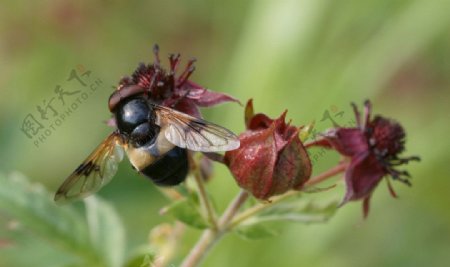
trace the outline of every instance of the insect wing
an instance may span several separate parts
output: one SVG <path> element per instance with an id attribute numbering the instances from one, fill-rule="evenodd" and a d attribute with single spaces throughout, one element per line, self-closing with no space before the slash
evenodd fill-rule
<path id="1" fill-rule="evenodd" d="M 85 160 L 63 183 L 56 192 L 54 200 L 57 202 L 64 202 L 83 198 L 97 192 L 102 187 L 109 182 L 116 173 L 117 172 L 118 164 L 123 158 L 124 152 L 122 146 L 123 144 L 122 139 L 118 133 L 114 132 L 107 137 Z"/>
<path id="2" fill-rule="evenodd" d="M 177 146 L 182 148 L 186 148 L 193 151 L 211 152 L 218 151 L 226 151 L 238 148 L 240 144 L 237 136 L 226 128 L 220 126 L 169 108 L 157 105 L 153 105 L 157 115 L 156 124 L 158 124 L 164 133 L 167 140 Z"/>

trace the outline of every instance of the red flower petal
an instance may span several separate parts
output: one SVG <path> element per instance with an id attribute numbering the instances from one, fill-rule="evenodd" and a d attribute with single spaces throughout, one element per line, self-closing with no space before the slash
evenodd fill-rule
<path id="1" fill-rule="evenodd" d="M 311 175 L 312 167 L 309 157 L 298 136 L 298 127 L 297 130 L 293 132 L 282 151 L 279 154 L 275 168 L 275 172 L 274 176 L 278 181 L 272 190 L 273 191 L 272 195 L 284 193 L 290 188 L 297 190 L 300 190 Z"/>
<path id="2" fill-rule="evenodd" d="M 367 139 L 361 130 L 357 128 L 337 128 L 339 129 L 334 129 L 326 134 L 326 137 L 333 147 L 340 153 L 346 156 L 350 156 L 351 157 L 360 153 L 366 152 L 369 149 Z"/>
<path id="3" fill-rule="evenodd" d="M 383 168 L 378 161 L 375 156 L 368 152 L 355 156 L 352 160 L 349 166 L 346 171 L 345 176 L 346 192 L 345 196 L 341 205 L 351 200 L 358 200 L 369 196 L 373 190 L 378 184 L 384 175 L 386 174 Z"/>
<path id="4" fill-rule="evenodd" d="M 198 118 L 202 118 L 202 116 L 198 108 L 193 101 L 190 100 L 186 98 L 179 100 L 178 102 L 173 108 L 179 111 L 190 115 Z"/>
<path id="5" fill-rule="evenodd" d="M 388 186 L 389 191 L 391 195 L 393 198 L 397 198 L 398 197 L 394 189 L 393 188 L 389 179 L 386 179 Z"/>
<path id="6" fill-rule="evenodd" d="M 370 207 L 370 201 L 371 195 L 368 195 L 368 196 L 364 198 L 363 203 L 363 218 L 366 219 L 368 215 Z"/>
<path id="7" fill-rule="evenodd" d="M 248 127 L 249 130 L 253 130 L 254 131 L 258 130 L 265 129 L 269 128 L 271 124 L 272 124 L 274 120 L 269 118 L 267 115 L 261 113 L 257 113 L 259 114 L 254 115 L 250 121 Z"/>
<path id="8" fill-rule="evenodd" d="M 186 81 L 185 85 L 181 88 L 184 90 L 189 90 L 188 98 L 192 100 L 195 104 L 201 107 L 209 107 L 226 102 L 235 102 L 240 103 L 239 100 L 228 95 L 223 93 L 214 92 L 200 86 L 190 81 Z"/>
<path id="9" fill-rule="evenodd" d="M 251 119 L 253 118 L 255 114 L 254 115 L 253 100 L 251 99 L 249 99 L 246 105 L 244 115 L 244 122 L 245 120 L 246 129 L 249 129 Z"/>
<path id="10" fill-rule="evenodd" d="M 252 192 L 255 197 L 262 199 L 270 197 L 270 191 L 273 181 L 273 173 L 277 155 L 277 150 L 275 142 L 275 124 L 271 124 L 273 125 L 268 129 L 255 132 L 246 132 L 240 135 L 241 148 L 231 151 L 227 151 L 225 155 L 225 161 L 229 167 L 236 179 L 236 180 L 241 187 Z"/>

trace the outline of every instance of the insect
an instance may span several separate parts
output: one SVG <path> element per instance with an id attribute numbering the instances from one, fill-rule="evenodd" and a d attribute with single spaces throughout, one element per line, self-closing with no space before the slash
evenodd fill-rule
<path id="1" fill-rule="evenodd" d="M 237 136 L 227 129 L 220 126 L 161 105 L 156 104 L 149 98 L 144 89 L 137 85 L 129 85 L 114 91 L 109 100 L 109 109 L 114 115 L 117 127 L 81 164 L 60 186 L 55 195 L 55 201 L 59 202 L 83 198 L 96 192 L 113 178 L 118 168 L 118 164 L 126 153 L 132 166 L 139 172 L 148 177 L 156 184 L 162 186 L 171 186 L 179 184 L 186 178 L 188 171 L 188 159 L 187 150 L 207 152 L 232 150 L 239 147 L 239 140 Z"/>

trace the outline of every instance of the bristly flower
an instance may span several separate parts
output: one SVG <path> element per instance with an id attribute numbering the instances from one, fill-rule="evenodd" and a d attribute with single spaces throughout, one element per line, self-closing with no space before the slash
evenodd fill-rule
<path id="1" fill-rule="evenodd" d="M 285 122 L 286 111 L 278 119 L 272 119 L 261 113 L 254 115 L 252 101 L 249 100 L 246 107 L 245 114 L 245 119 L 247 130 L 239 136 L 241 146 L 235 150 L 226 152 L 224 160 L 235 178 L 240 187 L 245 189 L 253 194 L 256 198 L 263 199 L 267 199 L 274 195 L 281 194 L 291 189 L 300 190 L 311 175 L 311 164 L 308 155 L 299 138 L 299 128 L 291 125 Z"/>
<path id="2" fill-rule="evenodd" d="M 387 175 L 408 185 L 411 185 L 408 171 L 397 171 L 396 167 L 414 160 L 416 161 L 421 160 L 416 156 L 404 158 L 400 158 L 398 155 L 404 151 L 405 139 L 405 132 L 402 126 L 398 123 L 390 119 L 378 115 L 371 119 L 371 103 L 367 100 L 364 104 L 364 112 L 363 119 L 356 105 L 352 103 L 353 108 L 356 118 L 357 127 L 351 128 L 335 128 L 330 130 L 324 135 L 324 139 L 314 143 L 319 146 L 332 147 L 343 155 L 350 158 L 350 162 L 345 174 L 346 193 L 341 205 L 353 200 L 363 200 L 363 209 L 364 217 L 367 217 L 369 210 L 369 202 L 372 192 L 381 180 Z M 394 198 L 396 194 L 387 178 L 389 191 Z"/>
<path id="3" fill-rule="evenodd" d="M 198 107 L 210 107 L 225 102 L 239 102 L 238 100 L 226 94 L 211 91 L 189 80 L 191 75 L 195 69 L 194 65 L 195 59 L 189 60 L 184 70 L 177 77 L 176 72 L 180 63 L 180 54 L 172 54 L 169 56 L 170 68 L 168 72 L 160 66 L 159 49 L 156 44 L 153 49 L 155 58 L 154 63 L 146 65 L 141 63 L 131 77 L 126 77 L 122 78 L 117 89 L 120 89 L 126 86 L 133 85 L 138 85 L 142 88 L 144 93 L 148 94 L 150 99 L 158 104 L 172 108 L 196 117 L 201 117 Z"/>

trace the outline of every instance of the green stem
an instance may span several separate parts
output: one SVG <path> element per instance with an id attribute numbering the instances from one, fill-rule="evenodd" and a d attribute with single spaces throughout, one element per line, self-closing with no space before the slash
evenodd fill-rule
<path id="1" fill-rule="evenodd" d="M 193 267 L 198 265 L 207 253 L 222 236 L 227 232 L 228 228 L 228 224 L 248 198 L 248 193 L 242 190 L 240 192 L 230 204 L 225 211 L 220 219 L 216 229 L 209 229 L 205 230 L 200 238 L 196 244 L 192 249 L 181 265 L 181 267 Z"/>
<path id="2" fill-rule="evenodd" d="M 194 175 L 194 178 L 197 185 L 199 199 L 203 210 L 204 215 L 206 213 L 207 220 L 211 226 L 214 231 L 217 227 L 216 215 L 206 191 L 204 184 L 204 180 L 200 172 L 200 169 L 198 163 L 198 159 L 195 159 L 193 153 L 188 153 L 188 159 L 192 174 Z"/>
<path id="3" fill-rule="evenodd" d="M 206 190 L 204 185 L 204 181 L 199 172 L 199 169 L 197 165 L 194 166 L 194 172 L 193 170 L 195 180 L 197 184 L 200 202 L 206 212 L 207 217 L 208 221 L 211 225 L 213 230 L 217 229 L 217 223 L 214 210 L 213 211 L 212 205 L 210 201 L 210 199 L 207 195 Z"/>

